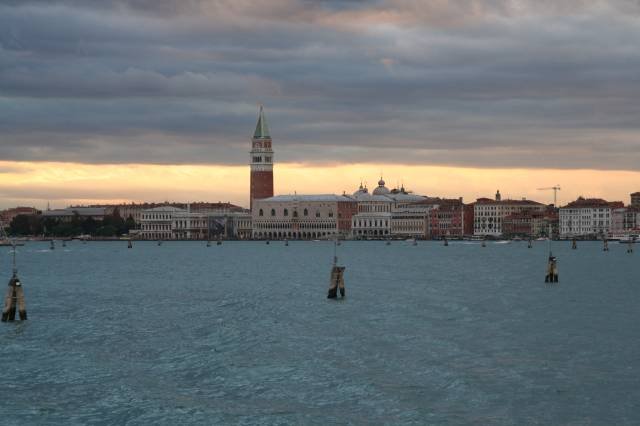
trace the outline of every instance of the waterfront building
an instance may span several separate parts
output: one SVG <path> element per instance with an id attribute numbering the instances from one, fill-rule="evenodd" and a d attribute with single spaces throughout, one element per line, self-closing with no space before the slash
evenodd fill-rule
<path id="1" fill-rule="evenodd" d="M 273 175 L 273 157 L 272 142 L 262 104 L 261 104 L 257 125 L 252 140 L 252 148 L 250 152 L 250 210 L 253 211 L 254 203 L 255 200 L 268 198 L 274 196 Z"/>
<path id="2" fill-rule="evenodd" d="M 185 209 L 167 205 L 142 211 L 140 236 L 144 239 L 157 240 L 155 239 L 166 240 L 174 239 L 181 240 L 200 240 L 221 238 L 226 239 L 243 239 L 250 238 L 251 232 L 251 218 L 248 212 L 227 211 L 223 209 L 217 212 L 214 208 L 211 212 L 205 211 L 192 211 L 190 205 Z"/>
<path id="3" fill-rule="evenodd" d="M 636 192 L 631 194 L 630 193 L 631 202 L 631 206 L 638 207 L 640 207 L 640 192 Z"/>
<path id="4" fill-rule="evenodd" d="M 465 204 L 463 208 L 463 236 L 472 236 L 474 233 L 474 217 L 475 203 L 471 203 L 469 204 Z"/>
<path id="5" fill-rule="evenodd" d="M 40 211 L 33 207 L 17 207 L 13 208 L 6 209 L 0 212 L 0 222 L 6 226 L 10 224 L 16 216 L 23 215 L 35 215 L 40 214 Z"/>
<path id="6" fill-rule="evenodd" d="M 247 211 L 241 207 L 227 202 L 196 202 L 188 203 L 166 202 L 164 203 L 130 203 L 114 204 L 94 205 L 90 207 L 105 208 L 105 215 L 113 215 L 116 211 L 120 217 L 124 219 L 132 218 L 138 226 L 141 224 L 143 211 L 159 207 L 170 206 L 182 209 L 188 209 L 193 212 L 217 214 L 240 213 Z"/>
<path id="7" fill-rule="evenodd" d="M 536 210 L 525 210 L 505 216 L 502 225 L 502 235 L 506 238 L 520 237 L 525 238 L 530 238 L 545 237 L 549 236 L 549 225 L 551 225 L 551 235 L 557 237 L 558 215 L 556 209 L 549 205 L 546 210 L 542 211 Z"/>
<path id="8" fill-rule="evenodd" d="M 350 234 L 351 217 L 356 211 L 356 202 L 349 197 L 330 194 L 316 195 L 296 195 L 282 195 L 254 200 L 254 207 L 251 213 L 252 215 L 253 238 L 262 239 L 329 239 L 338 236 L 344 237 Z"/>
<path id="9" fill-rule="evenodd" d="M 399 188 L 393 189 L 385 196 L 392 200 L 391 207 L 391 226 L 390 233 L 393 238 L 424 238 L 427 232 L 427 222 L 428 212 L 435 206 L 424 202 L 427 198 L 405 190 L 404 185 Z"/>
<path id="10" fill-rule="evenodd" d="M 410 237 L 423 238 L 425 234 L 425 222 L 426 212 L 433 207 L 421 204 L 426 198 L 405 190 L 404 186 L 390 190 L 386 186 L 385 182 L 382 178 L 378 181 L 378 185 L 370 194 L 367 187 L 360 185 L 359 189 L 349 197 L 357 201 L 358 213 L 352 219 L 352 238 L 405 238 Z"/>
<path id="11" fill-rule="evenodd" d="M 503 222 L 505 217 L 527 211 L 532 211 L 542 212 L 546 209 L 546 205 L 530 200 L 523 199 L 521 200 L 515 200 L 507 199 L 503 200 L 499 191 L 497 191 L 495 199 L 481 198 L 474 203 L 474 235 L 496 237 L 501 237 L 503 233 Z"/>
<path id="12" fill-rule="evenodd" d="M 602 199 L 591 198 L 587 199 L 581 197 L 559 209 L 560 235 L 563 238 L 580 237 L 591 237 L 593 238 L 609 234 L 612 226 L 612 210 L 625 207 L 622 202 L 609 202 Z"/>
<path id="13" fill-rule="evenodd" d="M 179 213 L 186 213 L 186 210 L 171 206 L 162 206 L 145 210 L 142 212 L 141 221 L 141 230 L 140 234 L 143 239 L 164 240 L 173 239 L 173 232 L 172 232 L 174 217 Z"/>
<path id="14" fill-rule="evenodd" d="M 434 199 L 435 208 L 429 211 L 427 233 L 427 238 L 437 239 L 445 237 L 450 238 L 462 238 L 464 235 L 464 216 L 465 210 L 462 198 L 457 199 Z"/>
<path id="15" fill-rule="evenodd" d="M 231 212 L 226 215 L 227 221 L 227 225 L 225 228 L 225 232 L 228 238 L 239 239 L 244 240 L 252 238 L 252 218 L 250 212 Z"/>
<path id="16" fill-rule="evenodd" d="M 389 238 L 391 233 L 391 211 L 393 200 L 386 196 L 389 192 L 381 178 L 376 187 L 371 194 L 367 187 L 360 185 L 359 189 L 352 194 L 349 198 L 355 202 L 357 207 L 357 214 L 353 215 L 351 226 L 351 236 L 354 238 Z"/>
<path id="17" fill-rule="evenodd" d="M 635 206 L 631 205 L 626 207 L 612 209 L 611 217 L 611 234 L 621 235 L 631 233 L 637 233 L 640 229 L 640 206 Z"/>

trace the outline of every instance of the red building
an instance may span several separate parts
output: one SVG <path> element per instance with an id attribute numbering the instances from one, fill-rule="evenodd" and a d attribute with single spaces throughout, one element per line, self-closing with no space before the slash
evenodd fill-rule
<path id="1" fill-rule="evenodd" d="M 338 221 L 337 225 L 338 229 L 338 233 L 342 235 L 348 235 L 351 233 L 352 223 L 352 217 L 358 213 L 358 203 L 355 201 L 340 201 L 337 203 L 338 217 Z"/>
<path id="2" fill-rule="evenodd" d="M 474 235 L 474 219 L 475 203 L 465 204 L 463 210 L 463 235 L 470 236 Z"/>
<path id="3" fill-rule="evenodd" d="M 503 218 L 502 225 L 502 233 L 505 238 L 520 237 L 528 238 L 529 237 L 535 238 L 536 237 L 548 236 L 549 232 L 549 227 L 551 224 L 552 232 L 552 236 L 556 237 L 558 233 L 558 212 L 551 204 L 545 211 L 529 210 L 525 210 L 508 215 Z"/>
<path id="4" fill-rule="evenodd" d="M 252 149 L 250 153 L 251 162 L 250 165 L 250 207 L 252 210 L 254 200 L 268 198 L 274 196 L 273 173 L 273 156 L 272 143 L 262 105 L 261 104 L 258 120 L 252 141 Z"/>
<path id="5" fill-rule="evenodd" d="M 461 199 L 441 199 L 437 208 L 430 211 L 428 216 L 429 226 L 427 227 L 428 237 L 433 238 L 451 237 L 460 238 L 464 235 L 464 205 Z"/>

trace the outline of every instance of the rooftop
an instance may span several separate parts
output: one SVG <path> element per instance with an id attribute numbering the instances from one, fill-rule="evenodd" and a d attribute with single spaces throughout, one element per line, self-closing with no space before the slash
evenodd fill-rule
<path id="1" fill-rule="evenodd" d="M 278 195 L 273 197 L 262 199 L 256 200 L 254 201 L 275 202 L 292 202 L 296 201 L 315 202 L 348 202 L 354 200 L 346 196 L 337 195 L 333 194 L 321 194 L 303 195 L 295 194 L 293 195 Z"/>
<path id="2" fill-rule="evenodd" d="M 523 199 L 519 200 L 509 199 L 498 200 L 486 198 L 479 198 L 476 200 L 476 204 L 485 204 L 508 205 L 521 205 L 540 206 L 544 205 L 544 204 L 531 200 Z"/>
<path id="3" fill-rule="evenodd" d="M 82 216 L 105 216 L 105 208 L 83 207 L 71 207 L 64 209 L 46 210 L 42 212 L 42 216 L 47 217 L 73 216 L 77 214 L 77 215 Z"/>
<path id="4" fill-rule="evenodd" d="M 603 199 L 595 198 L 587 198 L 579 197 L 578 199 L 569 203 L 561 208 L 602 208 L 606 207 L 615 208 L 619 208 L 624 207 L 624 203 L 620 201 L 609 202 Z"/>
<path id="5" fill-rule="evenodd" d="M 259 116 L 253 138 L 260 139 L 265 139 L 270 138 L 270 135 L 262 104 L 260 106 Z"/>

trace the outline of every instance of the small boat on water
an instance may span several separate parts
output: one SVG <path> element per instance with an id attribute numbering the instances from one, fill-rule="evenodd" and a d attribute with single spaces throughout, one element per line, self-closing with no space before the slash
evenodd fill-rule
<path id="1" fill-rule="evenodd" d="M 618 242 L 623 244 L 636 243 L 637 243 L 640 238 L 637 237 L 639 236 L 632 235 L 628 235 L 618 239 Z"/>

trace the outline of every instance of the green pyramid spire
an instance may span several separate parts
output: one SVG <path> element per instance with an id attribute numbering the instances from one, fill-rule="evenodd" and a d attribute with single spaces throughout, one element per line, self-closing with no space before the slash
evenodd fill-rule
<path id="1" fill-rule="evenodd" d="M 263 107 L 264 106 L 260 105 L 259 119 L 258 120 L 254 134 L 253 138 L 270 138 L 270 135 L 265 115 L 264 114 Z"/>

